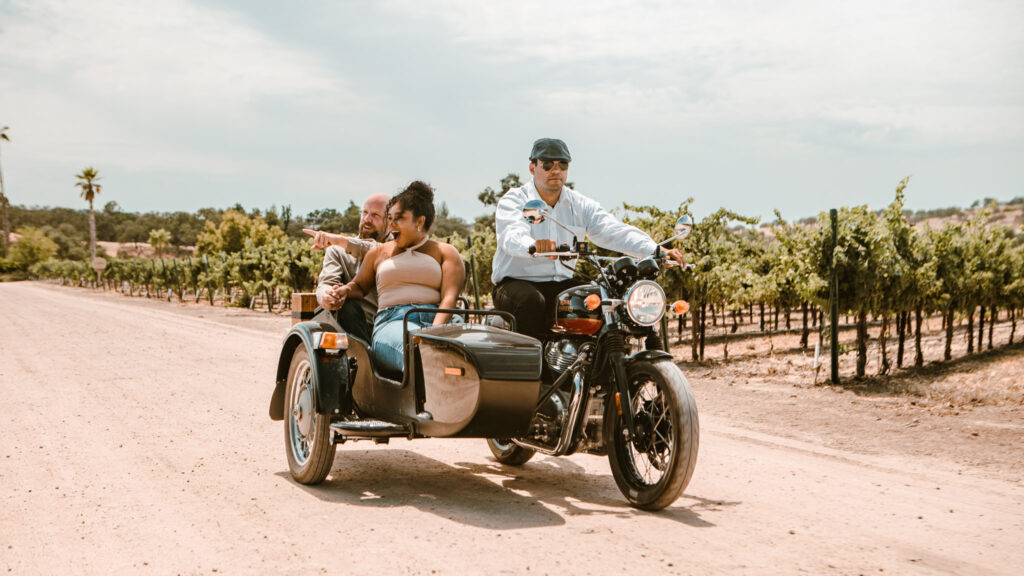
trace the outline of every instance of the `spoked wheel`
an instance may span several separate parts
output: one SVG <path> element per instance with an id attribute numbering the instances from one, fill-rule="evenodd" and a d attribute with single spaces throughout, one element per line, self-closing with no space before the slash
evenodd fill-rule
<path id="1" fill-rule="evenodd" d="M 536 452 L 532 449 L 522 447 L 514 443 L 509 439 L 505 438 L 501 439 L 489 438 L 487 441 L 488 447 L 498 462 L 507 465 L 518 466 L 523 464 L 530 460 Z"/>
<path id="2" fill-rule="evenodd" d="M 335 449 L 330 436 L 329 418 L 316 413 L 314 392 L 312 382 L 312 370 L 306 349 L 301 345 L 296 348 L 289 368 L 286 392 L 285 444 L 291 476 L 298 482 L 304 484 L 317 484 L 323 481 L 331 470 L 335 454 Z"/>
<path id="3" fill-rule="evenodd" d="M 640 361 L 629 367 L 628 372 L 631 407 L 636 434 L 632 441 L 627 441 L 623 433 L 623 424 L 614 401 L 607 402 L 605 419 L 609 460 L 616 483 L 631 505 L 646 510 L 658 510 L 673 503 L 689 483 L 695 467 L 699 443 L 699 426 L 696 405 L 689 384 L 679 369 L 669 361 L 647 362 Z"/>

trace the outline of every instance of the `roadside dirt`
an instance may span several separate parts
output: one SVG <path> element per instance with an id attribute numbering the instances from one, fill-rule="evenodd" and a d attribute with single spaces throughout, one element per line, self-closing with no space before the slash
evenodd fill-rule
<path id="1" fill-rule="evenodd" d="M 674 346 L 672 351 L 703 396 L 702 411 L 742 420 L 744 427 L 868 454 L 939 456 L 961 465 L 980 468 L 1007 480 L 1020 483 L 1024 472 L 1024 325 L 1018 326 L 1015 344 L 967 356 L 964 329 L 955 331 L 952 361 L 941 362 L 944 344 L 939 318 L 930 320 L 922 344 L 925 365 L 921 368 L 895 369 L 896 343 L 890 338 L 889 355 L 894 367 L 888 376 L 877 376 L 880 355 L 876 338 L 869 343 L 867 378 L 855 379 L 855 353 L 844 354 L 840 361 L 841 385 L 828 384 L 829 364 L 827 352 L 820 357 L 821 369 L 814 370 L 815 336 L 812 332 L 807 350 L 801 349 L 798 331 L 773 335 L 771 344 L 758 334 L 731 336 L 729 361 L 711 360 L 724 358 L 723 329 L 712 330 L 708 336 L 715 342 L 705 348 L 706 363 L 692 362 L 690 345 Z M 1009 322 L 997 323 L 993 336 L 995 344 L 1006 344 L 1011 329 Z M 853 329 L 842 331 L 840 341 L 852 349 L 855 336 Z M 913 348 L 908 340 L 904 361 L 908 367 L 913 363 Z M 877 326 L 869 331 L 877 336 Z"/>
<path id="2" fill-rule="evenodd" d="M 604 458 L 582 455 L 563 458 L 538 457 L 519 469 L 497 465 L 481 440 L 393 440 L 388 447 L 356 442 L 341 446 L 331 474 L 323 485 L 304 488 L 291 480 L 285 460 L 281 425 L 266 416 L 280 342 L 290 318 L 203 305 L 185 305 L 35 283 L 0 283 L 0 390 L 6 415 L 0 441 L 0 574 L 406 573 L 411 574 L 1017 574 L 1024 563 L 1023 425 L 1020 390 L 1024 353 L 1020 346 L 940 365 L 892 380 L 869 380 L 838 387 L 815 384 L 813 353 L 799 350 L 795 336 L 774 336 L 772 353 L 753 340 L 731 340 L 729 362 L 691 363 L 688 348 L 673 348 L 694 389 L 701 417 L 701 451 L 696 473 L 683 498 L 659 514 L 640 512 L 625 505 Z M 705 355 L 721 358 L 715 343 Z"/>

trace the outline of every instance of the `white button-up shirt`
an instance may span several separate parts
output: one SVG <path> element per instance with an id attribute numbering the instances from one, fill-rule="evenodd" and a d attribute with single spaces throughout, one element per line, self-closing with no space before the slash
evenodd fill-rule
<path id="1" fill-rule="evenodd" d="M 511 189 L 500 199 L 496 211 L 497 246 L 492 265 L 492 282 L 496 284 L 507 277 L 539 282 L 564 280 L 572 277 L 576 259 L 565 262 L 569 269 L 559 261 L 543 257 L 534 257 L 529 254 L 529 249 L 537 239 L 552 239 L 559 245 L 566 243 L 571 244 L 574 234 L 581 240 L 588 239 L 603 248 L 639 257 L 652 255 L 657 244 L 645 233 L 634 226 L 624 224 L 604 209 L 595 201 L 567 187 L 563 187 L 559 200 L 549 213 L 556 220 L 571 229 L 572 234 L 548 219 L 539 224 L 529 224 L 523 219 L 522 210 L 528 200 L 542 199 L 532 180 L 521 187 Z"/>

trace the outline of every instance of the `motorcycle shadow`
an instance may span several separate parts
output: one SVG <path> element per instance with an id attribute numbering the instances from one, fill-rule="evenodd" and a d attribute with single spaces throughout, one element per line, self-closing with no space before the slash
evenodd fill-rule
<path id="1" fill-rule="evenodd" d="M 339 451 L 330 475 L 322 484 L 315 486 L 296 485 L 324 502 L 378 508 L 411 507 L 470 526 L 498 530 L 564 525 L 566 520 L 562 516 L 537 504 L 535 499 L 510 491 L 481 476 L 412 451 L 390 448 L 385 451 L 371 449 Z M 286 471 L 279 474 L 289 480 L 291 476 Z"/>
<path id="2" fill-rule="evenodd" d="M 380 508 L 411 506 L 426 512 L 470 526 L 497 530 L 565 525 L 567 516 L 594 515 L 628 517 L 651 514 L 696 527 L 714 526 L 701 519 L 699 514 L 687 508 L 671 508 L 655 513 L 634 509 L 625 503 L 610 474 L 600 476 L 588 473 L 580 466 L 563 458 L 537 458 L 522 467 L 508 467 L 495 462 L 457 462 L 451 465 L 412 451 L 390 448 L 385 452 L 378 450 L 347 450 L 339 452 L 331 472 L 325 482 L 317 486 L 296 485 L 324 502 Z M 280 476 L 291 479 L 287 472 L 281 472 Z"/>
<path id="3" fill-rule="evenodd" d="M 538 502 L 563 510 L 567 516 L 615 516 L 625 518 L 650 515 L 662 519 L 670 519 L 692 527 L 714 527 L 712 523 L 702 519 L 695 509 L 704 507 L 704 499 L 683 494 L 680 499 L 696 500 L 696 505 L 689 507 L 674 506 L 655 512 L 640 510 L 628 505 L 621 494 L 611 474 L 598 475 L 587 471 L 581 466 L 564 458 L 536 457 L 521 467 L 508 467 L 492 461 L 486 464 L 460 462 L 455 464 L 474 474 L 503 476 L 500 485 L 509 490 L 528 494 Z"/>

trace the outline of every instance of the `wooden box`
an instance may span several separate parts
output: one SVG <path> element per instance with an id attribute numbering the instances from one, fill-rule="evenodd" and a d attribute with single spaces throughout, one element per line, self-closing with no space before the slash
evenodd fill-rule
<path id="1" fill-rule="evenodd" d="M 318 306 L 317 298 L 315 293 L 293 293 L 291 299 L 291 305 L 292 325 L 296 324 L 300 322 L 312 319 Z"/>

